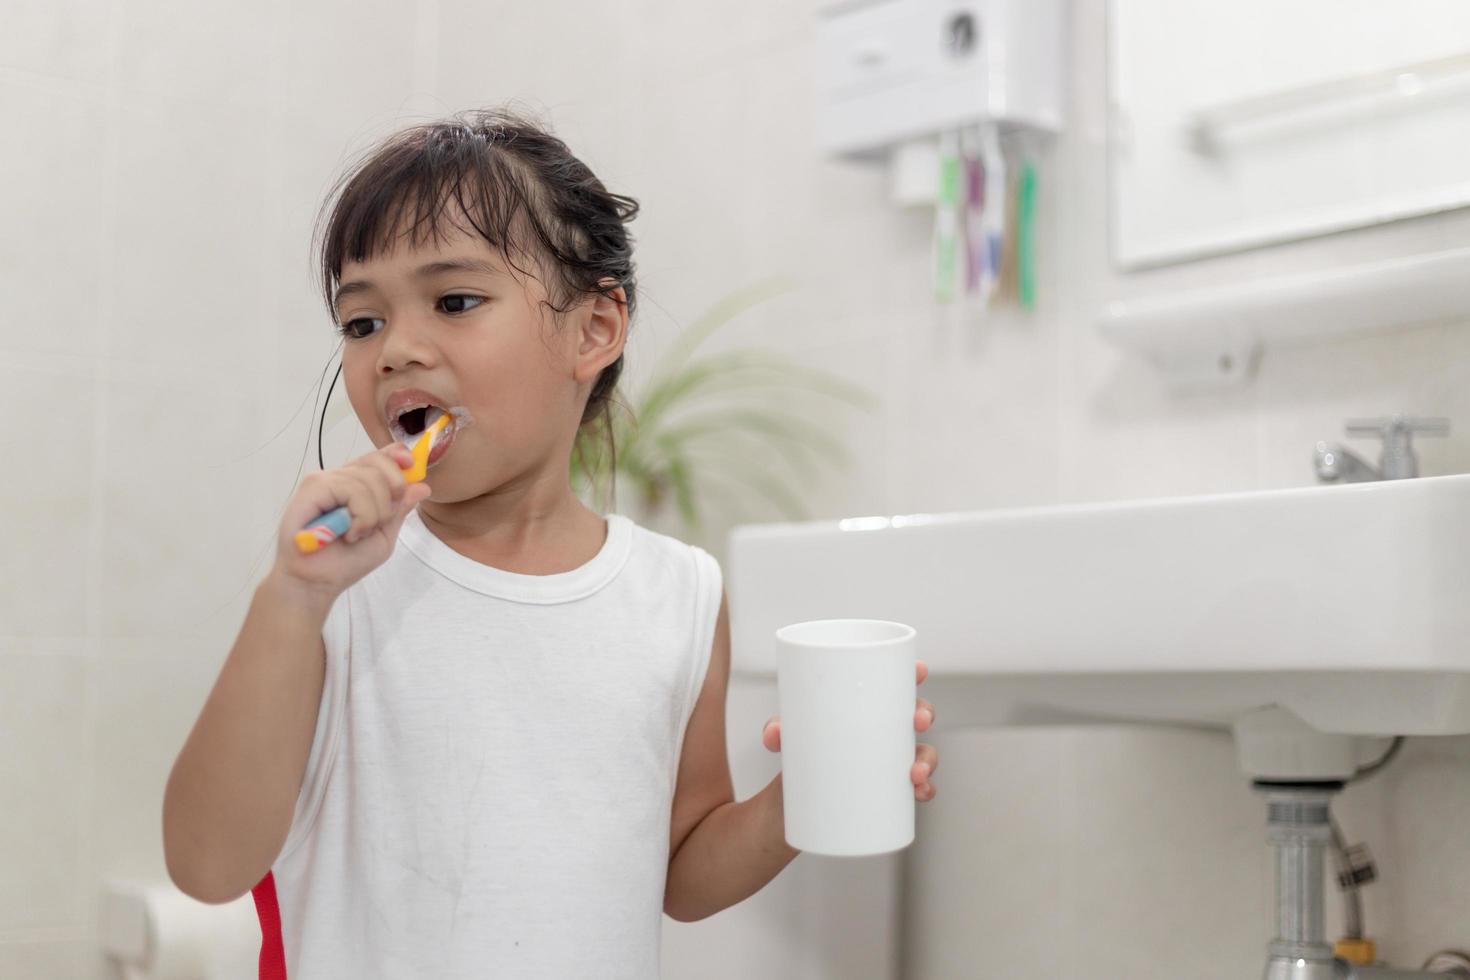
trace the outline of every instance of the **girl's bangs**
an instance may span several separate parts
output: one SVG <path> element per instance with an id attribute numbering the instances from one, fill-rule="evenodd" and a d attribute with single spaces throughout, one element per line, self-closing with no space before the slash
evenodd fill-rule
<path id="1" fill-rule="evenodd" d="M 511 228 L 526 199 L 517 175 L 481 143 L 473 146 L 428 143 L 394 147 L 371 161 L 348 180 L 332 206 L 323 237 L 321 280 L 329 308 L 345 262 L 363 262 L 391 252 L 403 240 L 412 248 L 441 243 L 454 231 L 478 236 L 498 250 L 510 265 L 520 271 L 511 253 L 518 250 Z"/>

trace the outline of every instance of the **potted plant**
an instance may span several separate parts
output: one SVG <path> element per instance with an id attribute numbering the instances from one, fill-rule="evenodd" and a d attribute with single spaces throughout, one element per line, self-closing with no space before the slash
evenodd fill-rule
<path id="1" fill-rule="evenodd" d="M 751 515 L 747 505 L 758 500 L 772 506 L 786 520 L 807 518 L 800 488 L 810 485 L 824 464 L 846 469 L 852 464 L 851 454 L 818 417 L 822 408 L 839 404 L 871 410 L 878 401 L 871 393 L 829 372 L 809 367 L 775 350 L 747 348 L 695 355 L 701 345 L 744 311 L 790 287 L 783 279 L 767 280 L 724 297 L 681 333 L 661 356 L 628 407 L 615 399 L 610 419 L 615 449 L 610 455 L 603 423 L 589 425 L 579 434 L 572 460 L 572 485 L 581 497 L 596 510 L 618 509 L 617 486 L 630 493 L 639 522 L 696 542 L 717 531 L 715 521 L 736 522 Z"/>

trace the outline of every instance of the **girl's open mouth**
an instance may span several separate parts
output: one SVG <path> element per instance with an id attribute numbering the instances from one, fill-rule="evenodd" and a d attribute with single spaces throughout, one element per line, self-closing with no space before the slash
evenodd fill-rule
<path id="1" fill-rule="evenodd" d="M 445 410 L 433 405 L 424 405 L 407 410 L 389 422 L 390 433 L 394 439 L 410 447 L 416 444 L 426 429 L 442 416 L 446 414 Z M 428 460 L 428 465 L 432 465 L 444 455 L 453 440 L 460 421 L 456 413 L 450 412 L 450 420 L 444 429 L 435 439 Z"/>

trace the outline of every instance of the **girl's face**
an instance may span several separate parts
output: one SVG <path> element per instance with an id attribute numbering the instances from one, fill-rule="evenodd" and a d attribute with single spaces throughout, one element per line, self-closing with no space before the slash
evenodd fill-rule
<path id="1" fill-rule="evenodd" d="M 567 487 L 570 453 L 587 395 L 599 371 L 620 355 L 626 334 L 624 307 L 601 296 L 589 297 L 566 314 L 559 329 L 543 302 L 548 296 L 539 269 L 536 280 L 515 272 L 486 240 L 455 228 L 441 240 L 413 248 L 401 237 L 393 250 L 362 262 L 344 262 L 336 299 L 345 386 L 356 415 L 378 448 L 394 442 L 397 408 L 406 401 L 467 409 L 473 421 L 441 437 L 428 476 L 434 502 L 453 503 L 476 497 L 518 479 L 547 484 L 553 494 Z"/>

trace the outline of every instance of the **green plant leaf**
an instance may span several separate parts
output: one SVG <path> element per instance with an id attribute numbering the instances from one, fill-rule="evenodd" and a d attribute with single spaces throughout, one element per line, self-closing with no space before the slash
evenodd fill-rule
<path id="1" fill-rule="evenodd" d="M 669 476 L 674 489 L 676 505 L 682 518 L 689 527 L 699 529 L 700 525 L 692 476 L 687 460 L 681 455 L 671 455 L 670 460 Z"/>
<path id="2" fill-rule="evenodd" d="M 678 334 L 654 366 L 651 377 L 656 378 L 673 374 L 681 363 L 702 343 L 719 328 L 729 323 L 740 313 L 794 287 L 795 281 L 782 275 L 762 280 L 723 298 Z"/>
<path id="3" fill-rule="evenodd" d="M 666 437 L 680 443 L 721 435 L 744 435 L 756 438 L 766 437 L 763 443 L 781 452 L 797 466 L 811 463 L 804 457 L 814 452 L 836 464 L 850 463 L 853 457 L 843 444 L 820 425 L 793 415 L 784 415 L 774 410 L 750 409 L 709 411 L 683 418 L 664 432 Z"/>
<path id="4" fill-rule="evenodd" d="M 853 456 L 828 424 L 820 424 L 794 411 L 793 395 L 869 410 L 880 402 L 873 393 L 829 371 L 806 365 L 778 352 L 753 347 L 693 356 L 700 344 L 747 309 L 791 287 L 790 280 L 775 277 L 723 298 L 679 335 L 660 358 L 633 407 L 623 411 L 617 401 L 609 421 L 617 449 L 615 462 L 606 452 L 606 430 L 600 425 L 579 432 L 573 463 L 574 482 L 610 494 L 615 485 L 626 486 L 653 512 L 671 502 L 686 527 L 702 532 L 710 505 L 725 505 L 722 512 L 745 511 L 740 505 L 755 497 L 770 502 L 788 519 L 799 519 L 807 513 L 796 488 L 810 485 L 819 475 L 819 463 L 849 467 Z"/>
<path id="5" fill-rule="evenodd" d="M 805 519 L 807 512 L 800 500 L 779 478 L 755 468 L 721 466 L 713 460 L 709 469 L 711 477 L 723 471 L 726 482 L 739 482 L 754 490 L 768 500 L 789 520 Z"/>
<path id="6" fill-rule="evenodd" d="M 840 377 L 760 352 L 732 351 L 710 356 L 689 365 L 678 375 L 665 381 L 649 392 L 639 411 L 641 425 L 656 425 L 664 415 L 697 393 L 703 396 L 765 388 L 789 389 L 794 386 L 862 408 L 873 409 L 879 400 L 870 392 Z"/>

